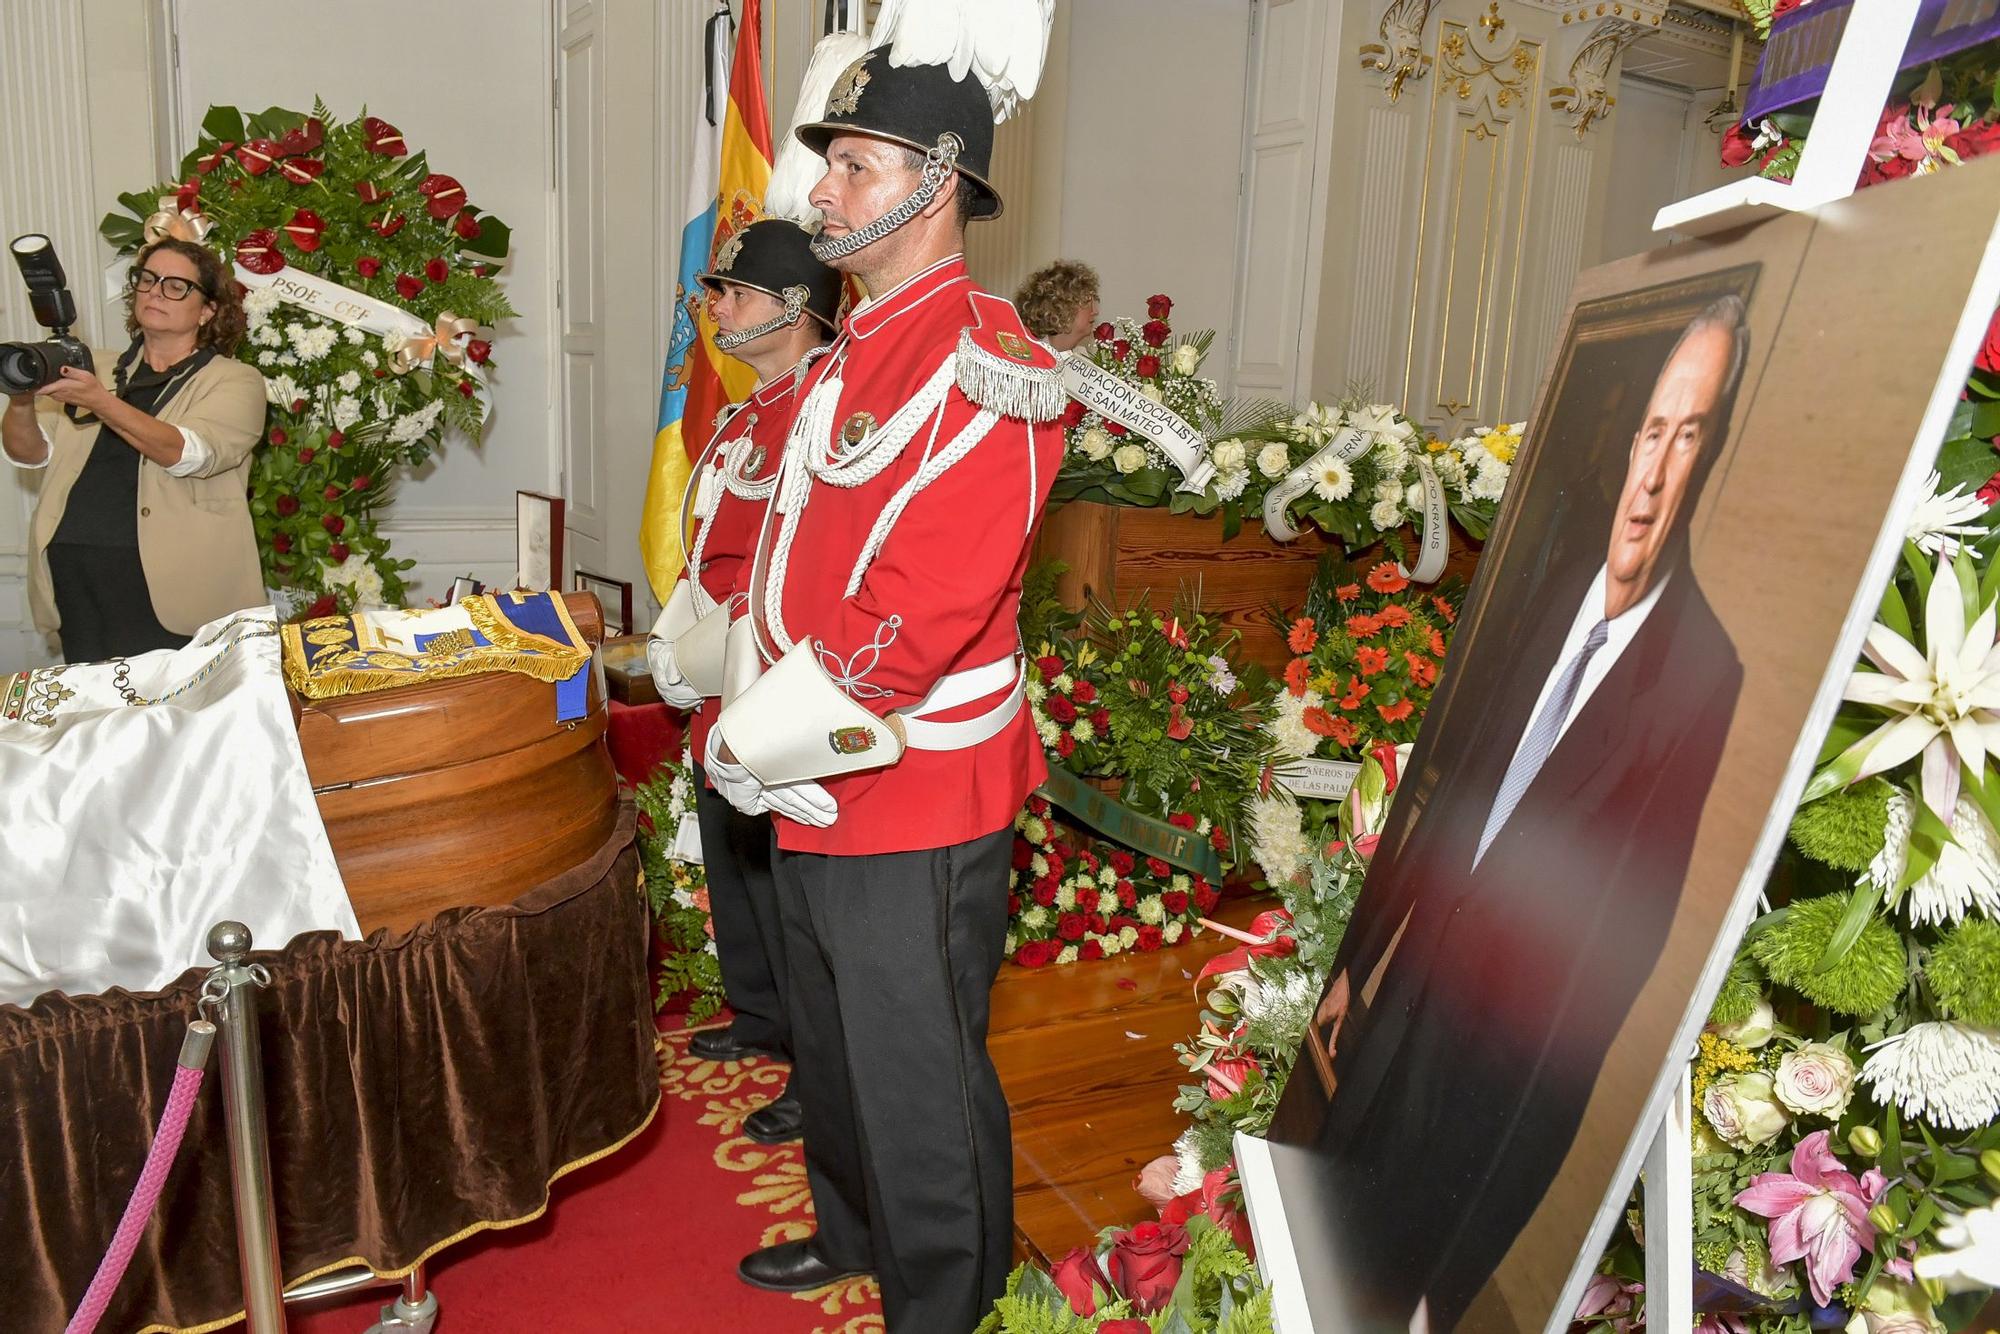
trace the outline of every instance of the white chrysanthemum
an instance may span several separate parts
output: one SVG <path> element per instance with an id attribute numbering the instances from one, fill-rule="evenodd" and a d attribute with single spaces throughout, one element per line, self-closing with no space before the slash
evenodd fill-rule
<path id="1" fill-rule="evenodd" d="M 360 346 L 365 340 L 365 335 L 361 329 L 354 327 L 348 327 L 344 331 L 342 336 L 347 343 L 354 346 Z"/>
<path id="2" fill-rule="evenodd" d="M 1096 740 L 1096 734 L 1094 726 L 1088 717 L 1079 717 L 1069 729 L 1069 735 L 1079 743 L 1088 743 Z"/>
<path id="3" fill-rule="evenodd" d="M 1109 958 L 1122 952 L 1126 948 L 1115 933 L 1107 935 L 1093 935 L 1093 938 L 1098 940 L 1103 951 L 1104 957 Z"/>
<path id="4" fill-rule="evenodd" d="M 1215 654 L 1206 659 L 1209 668 L 1208 685 L 1217 694 L 1227 696 L 1234 692 L 1238 684 L 1238 679 L 1231 669 L 1227 659 L 1220 654 Z"/>
<path id="5" fill-rule="evenodd" d="M 1206 1176 L 1207 1170 L 1199 1157 L 1198 1142 L 1194 1129 L 1191 1125 L 1175 1141 L 1173 1149 L 1178 1165 L 1172 1188 L 1177 1195 L 1199 1190 Z"/>
<path id="6" fill-rule="evenodd" d="M 1046 857 L 1043 853 L 1037 852 L 1032 855 L 1029 869 L 1034 878 L 1039 879 L 1048 873 L 1049 865 Z"/>
<path id="7" fill-rule="evenodd" d="M 1078 959 L 1078 948 L 1074 945 L 1066 945 L 1059 951 L 1056 962 L 1061 965 L 1073 964 Z"/>
<path id="8" fill-rule="evenodd" d="M 1941 474 L 1934 469 L 1928 476 L 1924 496 L 1912 514 L 1906 534 L 1907 540 L 1929 555 L 1952 559 L 1960 545 L 1959 538 L 1979 539 L 1989 531 L 1988 506 L 1977 495 L 1965 496 L 1962 485 L 1956 485 L 1947 493 L 1939 494 Z M 1968 546 L 1969 553 L 1977 558 L 1979 553 Z"/>
<path id="9" fill-rule="evenodd" d="M 286 367 L 291 367 L 300 364 L 297 356 L 291 352 L 284 352 L 279 354 L 276 364 Z"/>
<path id="10" fill-rule="evenodd" d="M 1056 909 L 1063 912 L 1072 911 L 1076 905 L 1076 891 L 1072 884 L 1065 882 L 1059 886 L 1056 892 L 1054 903 Z"/>
<path id="11" fill-rule="evenodd" d="M 1276 749 L 1284 756 L 1296 758 L 1311 756 L 1317 751 L 1320 738 L 1305 725 L 1303 717 L 1305 709 L 1324 706 L 1324 699 L 1317 691 L 1309 690 L 1297 697 L 1286 690 L 1279 693 L 1274 703 L 1272 716 L 1265 725 L 1265 729 L 1271 736 Z"/>
<path id="12" fill-rule="evenodd" d="M 1164 905 L 1159 895 L 1151 895 L 1141 899 L 1136 913 L 1141 921 L 1150 925 L 1160 925 L 1165 919 Z"/>
<path id="13" fill-rule="evenodd" d="M 1372 525 L 1379 530 L 1387 530 L 1398 525 L 1402 516 L 1402 510 L 1398 501 L 1381 500 L 1374 503 L 1369 512 L 1369 518 Z"/>
<path id="14" fill-rule="evenodd" d="M 254 328 L 250 335 L 251 341 L 258 346 L 268 348 L 282 347 L 284 343 L 283 335 L 276 326 L 268 323 Z"/>
<path id="15" fill-rule="evenodd" d="M 345 431 L 361 419 L 363 412 L 362 402 L 352 395 L 341 395 L 335 402 L 332 409 L 332 419 L 336 430 Z"/>
<path id="16" fill-rule="evenodd" d="M 1289 453 L 1286 446 L 1281 442 L 1274 441 L 1265 445 L 1257 454 L 1256 464 L 1259 471 L 1264 477 L 1274 479 L 1286 473 L 1290 467 Z"/>
<path id="17" fill-rule="evenodd" d="M 1311 848 L 1302 826 L 1300 809 L 1292 799 L 1275 790 L 1253 798 L 1249 807 L 1251 852 L 1269 881 L 1275 885 L 1286 883 L 1306 865 Z"/>
<path id="18" fill-rule="evenodd" d="M 1409 449 L 1399 438 L 1383 439 L 1372 451 L 1372 456 L 1382 474 L 1387 477 L 1400 477 L 1410 465 Z"/>
<path id="19" fill-rule="evenodd" d="M 1021 925 L 1026 929 L 1031 931 L 1040 930 L 1047 926 L 1049 918 L 1048 910 L 1039 905 L 1035 905 L 1024 910 L 1021 916 Z"/>
<path id="20" fill-rule="evenodd" d="M 1024 692 L 1031 705 L 1039 706 L 1045 699 L 1048 692 L 1047 687 L 1038 680 L 1031 677 L 1024 682 Z"/>
<path id="21" fill-rule="evenodd" d="M 1251 476 L 1248 467 L 1240 467 L 1233 470 L 1220 472 L 1215 481 L 1216 497 L 1222 501 L 1231 501 L 1240 497 L 1246 488 Z"/>
<path id="22" fill-rule="evenodd" d="M 408 341 L 408 335 L 400 330 L 391 329 L 381 337 L 384 350 L 392 356 L 402 349 Z"/>
<path id="23" fill-rule="evenodd" d="M 1302 1033 L 1319 1000 L 1319 985 L 1309 970 L 1294 968 L 1285 973 L 1281 980 L 1265 980 L 1246 970 L 1239 991 L 1243 1015 L 1251 1021 L 1267 1021 L 1288 1031 Z"/>
<path id="24" fill-rule="evenodd" d="M 1910 920 L 1917 925 L 1958 923 L 1974 908 L 1991 917 L 2000 917 L 2000 841 L 1981 809 L 1970 797 L 1959 796 L 1949 825 L 1954 841 L 1944 844 L 1934 864 L 1906 892 L 1903 903 Z M 1908 795 L 1898 790 L 1889 798 L 1883 848 L 1871 862 L 1866 875 L 1887 894 L 1893 892 L 1906 867 L 1914 806 Z"/>
<path id="25" fill-rule="evenodd" d="M 1509 466 L 1491 455 L 1483 453 L 1479 457 L 1477 472 L 1468 484 L 1466 489 L 1469 496 L 1477 500 L 1498 500 L 1504 491 L 1510 472 Z"/>
<path id="26" fill-rule="evenodd" d="M 1344 499 L 1351 493 L 1353 482 L 1352 470 L 1346 461 L 1331 457 L 1320 460 L 1312 466 L 1313 490 L 1322 499 L 1329 502 L 1337 502 Z"/>
<path id="27" fill-rule="evenodd" d="M 1127 926 L 1120 929 L 1117 935 L 1121 947 L 1129 949 L 1137 942 L 1138 936 L 1136 928 Z"/>
<path id="28" fill-rule="evenodd" d="M 355 394 L 360 387 L 361 379 L 358 373 L 351 370 L 340 375 L 335 382 L 338 388 L 345 394 Z"/>
<path id="29" fill-rule="evenodd" d="M 1178 920 L 1167 923 L 1163 931 L 1163 940 L 1170 945 L 1178 943 L 1185 933 L 1185 924 Z"/>
<path id="30" fill-rule="evenodd" d="M 1967 1131 L 1985 1126 L 2000 1115 L 2000 1040 L 1994 1033 L 1957 1022 L 1924 1022 L 1873 1047 L 1860 1075 L 1878 1103 L 1896 1105 L 1907 1117 L 1916 1117 L 1948 1130 Z"/>
<path id="31" fill-rule="evenodd" d="M 365 349 L 361 354 L 361 359 L 366 366 L 372 370 L 379 367 L 380 359 L 373 350 Z"/>
<path id="32" fill-rule="evenodd" d="M 1047 823 L 1039 816 L 1029 816 L 1021 827 L 1024 838 L 1030 843 L 1039 846 L 1048 842 L 1049 830 Z"/>
<path id="33" fill-rule="evenodd" d="M 1043 718 L 1036 721 L 1036 726 L 1039 738 L 1045 747 L 1052 747 L 1058 744 L 1061 734 L 1061 727 L 1049 719 Z"/>
<path id="34" fill-rule="evenodd" d="M 265 382 L 268 401 L 273 404 L 286 407 L 301 396 L 298 385 L 288 375 L 281 374 L 267 377 Z"/>
<path id="35" fill-rule="evenodd" d="M 1185 893 L 1191 892 L 1191 879 L 1186 873 L 1176 873 L 1170 878 L 1169 889 Z"/>
<path id="36" fill-rule="evenodd" d="M 1100 867 L 1097 873 L 1097 882 L 1103 889 L 1114 889 L 1118 878 L 1116 870 L 1107 864 Z"/>
<path id="37" fill-rule="evenodd" d="M 1068 672 L 1060 672 L 1049 682 L 1051 689 L 1058 693 L 1067 694 L 1074 689 L 1074 679 Z"/>
<path id="38" fill-rule="evenodd" d="M 275 354 L 267 350 L 257 353 L 256 363 L 261 367 L 269 367 L 273 365 L 275 361 Z"/>

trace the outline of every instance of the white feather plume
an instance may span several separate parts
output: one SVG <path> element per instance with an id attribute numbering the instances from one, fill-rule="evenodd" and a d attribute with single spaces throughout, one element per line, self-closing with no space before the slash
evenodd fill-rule
<path id="1" fill-rule="evenodd" d="M 869 50 L 867 39 L 859 33 L 836 32 L 821 39 L 815 47 L 805 72 L 791 123 L 776 150 L 771 177 L 764 198 L 765 215 L 791 219 L 809 228 L 818 222 L 819 212 L 809 201 L 810 192 L 825 172 L 825 160 L 799 141 L 795 132 L 801 126 L 822 120 L 832 87 L 845 68 Z"/>
<path id="2" fill-rule="evenodd" d="M 890 63 L 899 67 L 930 64 L 946 66 L 955 79 L 971 72 L 988 92 L 996 124 L 1009 118 L 1038 88 L 1054 13 L 1055 0 L 884 0 L 869 42 L 872 47 L 890 46 Z"/>

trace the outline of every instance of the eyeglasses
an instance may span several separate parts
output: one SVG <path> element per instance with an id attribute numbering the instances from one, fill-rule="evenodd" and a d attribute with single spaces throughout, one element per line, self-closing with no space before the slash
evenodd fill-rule
<path id="1" fill-rule="evenodd" d="M 150 270 L 142 269 L 131 272 L 129 283 L 136 293 L 147 293 L 157 288 L 166 299 L 177 302 L 183 300 L 193 291 L 201 291 L 205 297 L 212 297 L 211 293 L 195 281 L 176 276 L 162 276 Z"/>

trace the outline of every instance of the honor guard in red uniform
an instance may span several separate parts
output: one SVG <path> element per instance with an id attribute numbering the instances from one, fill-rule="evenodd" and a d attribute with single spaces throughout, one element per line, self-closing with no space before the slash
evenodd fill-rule
<path id="1" fill-rule="evenodd" d="M 1002 1290 L 1012 1254 L 1011 1144 L 1006 1103 L 986 1047 L 989 992 L 1003 955 L 1012 819 L 1046 770 L 1023 687 L 1017 620 L 1022 573 L 1062 448 L 1057 356 L 1027 333 L 1010 302 L 982 291 L 968 276 L 962 252 L 965 221 L 997 215 L 1002 203 L 987 177 L 994 128 L 986 90 L 938 65 L 895 66 L 881 47 L 851 64 L 832 88 L 823 119 L 797 131 L 829 164 L 811 199 L 823 216 L 813 252 L 863 280 L 870 294 L 805 378 L 778 485 L 743 592 L 760 675 L 725 707 L 706 749 L 711 780 L 740 808 L 777 811 L 775 872 L 786 936 L 789 994 L 817 1235 L 754 1252 L 739 1268 L 748 1283 L 799 1291 L 872 1269 L 891 1332 L 966 1334 Z"/>
<path id="2" fill-rule="evenodd" d="M 700 280 L 711 293 L 720 349 L 755 368 L 759 385 L 747 399 L 725 411 L 689 482 L 680 532 L 693 534 L 680 579 L 648 642 L 649 662 L 662 698 L 689 711 L 692 753 L 699 758 L 719 709 L 731 593 L 760 528 L 794 413 L 800 379 L 836 327 L 843 279 L 810 254 L 807 233 L 794 222 L 767 218 L 726 239 Z M 735 1021 L 727 1028 L 696 1033 L 689 1049 L 709 1059 L 735 1059 L 757 1049 L 789 1061 L 793 1047 L 785 1004 L 782 930 L 771 874 L 770 816 L 740 813 L 710 790 L 696 766 L 696 804 L 720 968 Z M 761 1143 L 779 1143 L 799 1136 L 800 1106 L 789 1091 L 745 1120 L 745 1133 Z"/>

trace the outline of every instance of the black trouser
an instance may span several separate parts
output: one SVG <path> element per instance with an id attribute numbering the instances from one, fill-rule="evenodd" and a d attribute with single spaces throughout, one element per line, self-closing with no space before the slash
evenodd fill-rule
<path id="1" fill-rule="evenodd" d="M 769 815 L 745 816 L 707 786 L 700 766 L 695 767 L 696 804 L 719 966 L 728 1002 L 737 1015 L 731 1030 L 740 1041 L 791 1057 L 791 1036 L 784 996 L 785 957 L 782 925 L 772 874 L 772 833 Z"/>
<path id="2" fill-rule="evenodd" d="M 1012 832 L 1004 830 L 965 843 L 921 851 L 852 857 L 777 851 L 775 868 L 786 935 L 790 1011 L 800 1056 L 792 1082 L 803 1108 L 807 1167 L 818 1224 L 814 1251 L 836 1267 L 872 1269 L 879 1280 L 887 1329 L 905 1334 L 969 1334 L 1003 1290 L 1012 1250 L 1011 1143 L 1007 1104 L 986 1046 L 991 988 L 1003 956 Z"/>
<path id="3" fill-rule="evenodd" d="M 54 600 L 61 623 L 58 632 L 65 662 L 89 663 L 161 649 L 181 648 L 191 640 L 166 629 L 157 619 L 137 547 L 56 544 L 47 549 Z"/>

